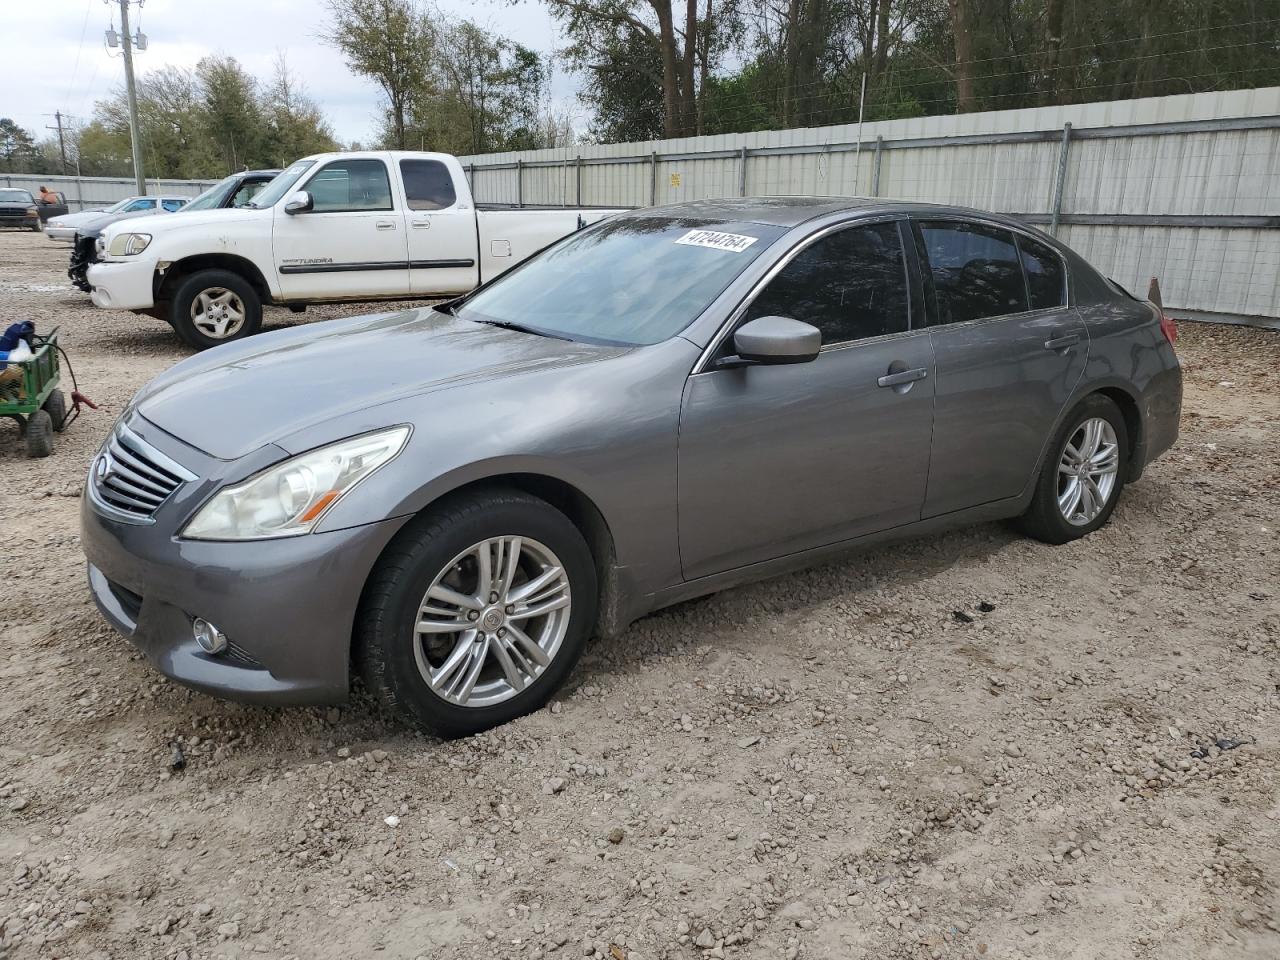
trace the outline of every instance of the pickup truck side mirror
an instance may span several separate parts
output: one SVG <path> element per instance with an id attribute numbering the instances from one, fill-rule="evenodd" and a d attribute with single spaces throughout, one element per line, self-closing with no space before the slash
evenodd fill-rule
<path id="1" fill-rule="evenodd" d="M 311 194 L 307 191 L 299 191 L 290 198 L 285 205 L 284 210 L 286 214 L 294 215 L 311 211 L 314 206 L 314 200 Z"/>
<path id="2" fill-rule="evenodd" d="M 723 357 L 716 365 L 719 369 L 750 365 L 769 365 L 803 363 L 811 361 L 817 357 L 821 347 L 821 333 L 816 327 L 792 318 L 777 316 L 766 316 L 749 321 L 734 333 L 733 342 L 736 355 Z"/>

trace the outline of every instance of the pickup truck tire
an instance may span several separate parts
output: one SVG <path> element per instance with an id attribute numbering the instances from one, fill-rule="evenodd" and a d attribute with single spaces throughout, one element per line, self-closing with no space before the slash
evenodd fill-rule
<path id="1" fill-rule="evenodd" d="M 171 302 L 169 321 L 182 340 L 199 351 L 258 333 L 261 325 L 262 306 L 258 293 L 246 279 L 228 270 L 211 269 L 196 272 L 180 283 Z"/>
<path id="2" fill-rule="evenodd" d="M 367 688 L 384 706 L 418 728 L 448 738 L 472 735 L 540 708 L 560 688 L 580 657 L 595 621 L 598 586 L 592 556 L 582 535 L 566 516 L 548 503 L 518 490 L 495 489 L 451 498 L 410 521 L 391 542 L 368 579 L 355 621 L 355 657 Z M 457 696 L 445 696 L 453 685 L 440 678 L 435 690 L 426 677 L 433 671 L 447 672 L 457 685 Z M 476 550 L 498 549 L 485 579 Z M 504 677 L 503 666 L 517 671 L 514 689 Z M 544 616 L 530 615 L 529 608 L 552 610 Z M 467 604 L 452 607 L 437 595 Z"/>

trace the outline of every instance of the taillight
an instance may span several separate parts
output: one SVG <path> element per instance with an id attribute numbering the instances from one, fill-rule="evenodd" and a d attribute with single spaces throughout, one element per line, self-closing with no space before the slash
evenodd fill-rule
<path id="1" fill-rule="evenodd" d="M 1177 336 L 1177 331 L 1176 322 L 1164 312 L 1162 308 L 1157 307 L 1161 331 L 1171 345 L 1176 344 Z"/>

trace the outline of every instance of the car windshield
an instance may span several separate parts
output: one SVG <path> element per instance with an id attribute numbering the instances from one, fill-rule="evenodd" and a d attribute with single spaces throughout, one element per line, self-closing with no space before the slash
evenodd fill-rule
<path id="1" fill-rule="evenodd" d="M 8 202 L 33 203 L 33 198 L 29 191 L 21 189 L 0 189 L 0 202 Z"/>
<path id="2" fill-rule="evenodd" d="M 521 327 L 537 333 L 575 340 L 631 346 L 654 344 L 676 335 L 695 319 L 762 251 L 786 231 L 759 223 L 711 221 L 652 216 L 611 219 L 582 231 L 544 251 L 464 301 L 455 312 L 464 319 Z"/>
<path id="3" fill-rule="evenodd" d="M 183 206 L 183 210 L 188 211 L 192 210 L 215 209 L 222 207 L 230 191 L 234 189 L 239 180 L 239 176 L 233 175 L 220 181 Z"/>
<path id="4" fill-rule="evenodd" d="M 127 197 L 105 208 L 93 212 L 100 213 L 113 213 L 122 211 L 126 206 L 140 198 L 136 197 Z"/>
<path id="5" fill-rule="evenodd" d="M 315 160 L 303 160 L 295 163 L 280 173 L 265 186 L 246 206 L 257 209 L 266 208 L 272 206 L 288 193 L 301 176 L 314 164 Z"/>

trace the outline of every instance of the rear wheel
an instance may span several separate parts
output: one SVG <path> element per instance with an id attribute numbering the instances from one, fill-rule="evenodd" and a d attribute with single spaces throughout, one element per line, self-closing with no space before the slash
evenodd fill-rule
<path id="1" fill-rule="evenodd" d="M 1128 464 L 1128 437 L 1124 417 L 1115 402 L 1100 393 L 1085 398 L 1065 420 L 1056 435 L 1040 475 L 1030 507 L 1019 522 L 1026 533 L 1047 543 L 1058 544 L 1081 538 L 1104 525 L 1114 509 L 1123 487 Z"/>
<path id="2" fill-rule="evenodd" d="M 259 331 L 261 324 L 261 300 L 251 284 L 239 275 L 229 271 L 216 269 L 197 272 L 183 281 L 178 287 L 170 304 L 169 320 L 180 337 L 191 346 L 200 350 L 253 335 Z"/>
<path id="3" fill-rule="evenodd" d="M 42 407 L 49 414 L 54 432 L 60 432 L 64 429 L 67 414 L 66 397 L 62 391 L 54 389 L 46 399 Z"/>
<path id="4" fill-rule="evenodd" d="M 563 683 L 580 656 L 596 616 L 597 587 L 594 563 L 582 535 L 564 515 L 543 500 L 515 491 L 492 491 L 456 500 L 414 520 L 398 536 L 378 564 L 363 597 L 356 624 L 357 655 L 366 684 L 387 705 L 416 726 L 447 737 L 470 735 L 540 708 Z"/>

